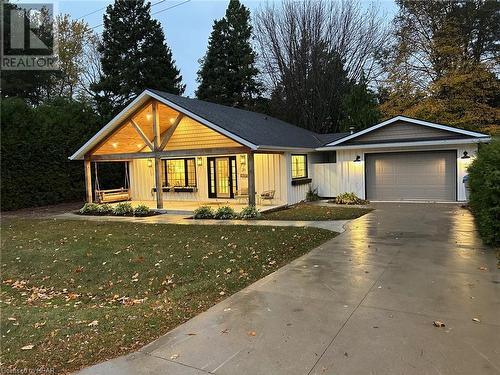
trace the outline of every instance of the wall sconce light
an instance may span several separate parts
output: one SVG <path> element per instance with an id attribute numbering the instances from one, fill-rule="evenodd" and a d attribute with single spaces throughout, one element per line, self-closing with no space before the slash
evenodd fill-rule
<path id="1" fill-rule="evenodd" d="M 202 166 L 203 165 L 203 161 L 202 157 L 197 157 L 197 164 L 198 166 Z"/>
<path id="2" fill-rule="evenodd" d="M 150 169 L 153 165 L 153 163 L 152 159 L 148 159 L 147 164 Z"/>
<path id="3" fill-rule="evenodd" d="M 355 159 L 354 158 L 353 162 L 361 162 L 361 158 L 360 155 L 357 155 Z"/>
<path id="4" fill-rule="evenodd" d="M 469 156 L 467 151 L 464 151 L 462 157 L 461 155 L 461 159 L 468 159 L 471 157 Z"/>
<path id="5" fill-rule="evenodd" d="M 246 155 L 240 155 L 240 163 L 242 166 L 246 164 Z"/>

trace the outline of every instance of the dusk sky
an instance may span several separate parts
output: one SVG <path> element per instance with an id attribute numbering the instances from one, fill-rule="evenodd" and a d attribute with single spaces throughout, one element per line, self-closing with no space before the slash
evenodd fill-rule
<path id="1" fill-rule="evenodd" d="M 181 71 L 183 81 L 187 86 L 184 96 L 194 96 L 194 92 L 197 86 L 196 73 L 199 67 L 198 61 L 204 54 L 206 50 L 209 36 L 212 30 L 213 20 L 223 18 L 229 0 L 192 0 L 183 4 L 187 0 L 151 0 L 152 4 L 159 3 L 151 8 L 153 16 L 159 21 L 163 27 L 167 43 L 171 49 L 177 66 Z M 102 24 L 102 16 L 106 9 L 102 9 L 114 1 L 90 1 L 68 0 L 57 2 L 59 13 L 69 13 L 73 19 L 82 17 L 92 27 Z M 392 0 L 381 0 L 377 2 L 385 16 L 385 20 L 393 15 L 396 10 L 396 6 Z M 261 6 L 267 1 L 251 0 L 241 0 L 253 13 Z M 102 32 L 102 26 L 94 28 L 97 32 Z M 369 1 L 364 2 L 369 5 Z"/>

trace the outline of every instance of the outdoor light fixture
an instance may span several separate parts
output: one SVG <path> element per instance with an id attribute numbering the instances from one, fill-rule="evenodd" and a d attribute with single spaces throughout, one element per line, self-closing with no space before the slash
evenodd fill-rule
<path id="1" fill-rule="evenodd" d="M 202 157 L 197 157 L 197 164 L 198 166 L 202 166 L 203 165 L 203 161 Z"/>
<path id="2" fill-rule="evenodd" d="M 152 117 L 153 116 L 149 113 L 147 113 L 146 116 L 147 120 L 150 120 Z"/>
<path id="3" fill-rule="evenodd" d="M 361 160 L 361 159 L 360 155 L 357 155 L 355 159 L 355 160 L 352 161 L 354 162 L 360 162 Z"/>
<path id="4" fill-rule="evenodd" d="M 169 120 L 172 125 L 175 121 L 175 118 L 173 117 L 172 116 Z"/>
<path id="5" fill-rule="evenodd" d="M 112 147 L 115 148 L 117 148 L 118 144 L 119 143 L 114 142 L 116 143 L 112 143 Z"/>
<path id="6" fill-rule="evenodd" d="M 148 159 L 147 164 L 150 169 L 153 165 L 152 159 Z"/>
<path id="7" fill-rule="evenodd" d="M 462 156 L 461 159 L 468 159 L 471 157 L 469 156 L 467 151 L 464 151 Z"/>

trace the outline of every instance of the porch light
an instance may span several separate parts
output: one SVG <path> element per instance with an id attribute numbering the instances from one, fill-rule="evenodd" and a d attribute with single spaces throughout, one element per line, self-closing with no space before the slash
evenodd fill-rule
<path id="1" fill-rule="evenodd" d="M 153 165 L 152 159 L 148 159 L 147 161 L 147 165 L 150 169 Z"/>
<path id="2" fill-rule="evenodd" d="M 461 155 L 461 159 L 468 159 L 471 157 L 469 156 L 467 151 L 464 151 L 462 157 Z"/>
<path id="3" fill-rule="evenodd" d="M 357 155 L 355 159 L 354 158 L 353 162 L 361 162 L 361 158 L 360 155 Z"/>
<path id="4" fill-rule="evenodd" d="M 197 164 L 198 166 L 202 166 L 203 165 L 203 161 L 202 157 L 197 157 Z"/>
<path id="5" fill-rule="evenodd" d="M 241 165 L 245 165 L 246 163 L 246 156 L 244 155 L 240 155 L 240 163 Z"/>

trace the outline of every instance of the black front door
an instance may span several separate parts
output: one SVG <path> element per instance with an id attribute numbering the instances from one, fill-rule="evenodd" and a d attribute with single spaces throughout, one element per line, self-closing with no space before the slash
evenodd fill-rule
<path id="1" fill-rule="evenodd" d="M 228 157 L 214 157 L 208 158 L 208 194 L 209 198 L 233 198 L 237 187 L 236 158 L 235 156 L 230 156 Z"/>

